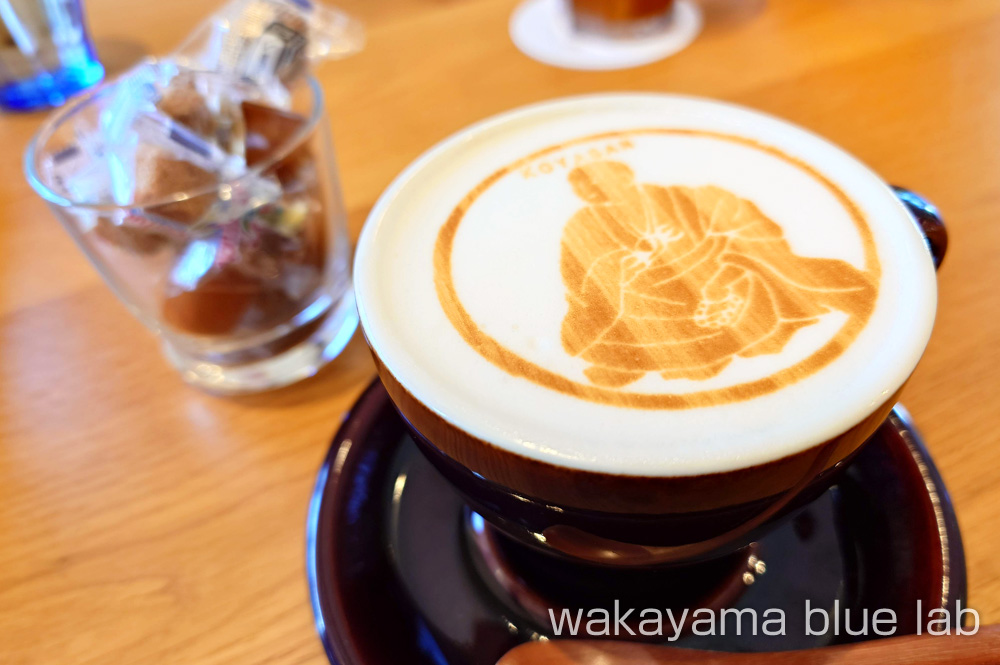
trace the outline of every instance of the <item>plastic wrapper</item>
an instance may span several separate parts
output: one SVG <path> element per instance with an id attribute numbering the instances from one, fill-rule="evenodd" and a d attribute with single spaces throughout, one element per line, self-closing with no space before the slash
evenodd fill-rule
<path id="1" fill-rule="evenodd" d="M 348 56 L 360 50 L 364 44 L 364 32 L 360 23 L 345 13 L 318 3 L 289 0 L 235 0 L 226 5 L 199 26 L 184 44 L 171 55 L 173 59 L 192 68 L 216 71 L 238 79 L 252 80 L 264 90 L 270 104 L 284 107 L 288 88 L 306 69 L 309 64 Z"/>

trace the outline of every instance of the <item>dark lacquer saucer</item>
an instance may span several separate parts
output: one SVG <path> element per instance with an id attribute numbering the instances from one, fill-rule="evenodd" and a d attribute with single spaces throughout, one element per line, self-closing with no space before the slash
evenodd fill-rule
<path id="1" fill-rule="evenodd" d="M 490 665 L 515 645 L 551 631 L 497 590 L 495 580 L 485 579 L 469 531 L 469 515 L 459 497 L 417 450 L 381 384 L 377 380 L 363 393 L 338 432 L 317 480 L 307 525 L 307 569 L 317 628 L 331 662 L 337 665 L 459 664 Z M 862 609 L 893 608 L 898 618 L 897 635 L 916 632 L 917 606 L 954 608 L 957 600 L 965 602 L 966 576 L 960 533 L 946 488 L 905 412 L 897 407 L 835 486 L 760 539 L 753 554 L 767 565 L 731 606 L 739 608 L 782 608 L 786 616 L 786 635 L 779 637 L 725 634 L 708 637 L 686 634 L 672 644 L 725 651 L 767 651 L 804 648 L 861 639 L 857 637 L 806 636 L 804 622 L 806 599 L 812 607 L 852 609 L 858 617 Z"/>

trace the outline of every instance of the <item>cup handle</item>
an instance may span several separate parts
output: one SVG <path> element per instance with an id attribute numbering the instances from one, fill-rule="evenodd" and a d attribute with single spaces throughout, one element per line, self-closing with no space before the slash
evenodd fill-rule
<path id="1" fill-rule="evenodd" d="M 939 268 L 944 258 L 948 244 L 948 234 L 943 220 L 935 206 L 926 199 L 912 191 L 898 186 L 893 186 L 894 192 L 917 222 L 924 236 L 933 259 L 935 269 Z"/>

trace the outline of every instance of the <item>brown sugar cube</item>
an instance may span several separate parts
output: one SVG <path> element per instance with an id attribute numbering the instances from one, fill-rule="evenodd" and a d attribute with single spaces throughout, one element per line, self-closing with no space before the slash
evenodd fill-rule
<path id="1" fill-rule="evenodd" d="M 264 280 L 269 286 L 287 293 L 294 299 L 297 295 L 314 290 L 320 283 L 324 261 L 322 242 L 322 236 L 315 238 L 316 229 L 312 227 L 312 223 L 306 220 L 294 236 L 290 237 L 272 229 L 262 228 L 258 230 L 258 236 L 253 247 L 244 247 L 241 257 L 241 269 Z"/>
<path id="2" fill-rule="evenodd" d="M 296 328 L 287 334 L 271 342 L 265 346 L 266 352 L 270 355 L 276 355 L 292 348 L 312 336 L 327 319 L 329 313 L 324 313 L 312 321 L 300 327 Z"/>
<path id="3" fill-rule="evenodd" d="M 273 230 L 262 235 L 261 250 L 279 259 L 284 263 L 313 268 L 318 273 L 322 273 L 325 265 L 327 248 L 325 211 L 318 199 L 314 198 L 310 200 L 301 200 L 285 207 L 283 217 L 281 231 Z"/>
<path id="4" fill-rule="evenodd" d="M 216 129 L 216 120 L 205 100 L 195 87 L 193 81 L 189 78 L 176 77 L 169 85 L 156 105 L 159 110 L 177 122 L 184 125 L 199 135 L 207 137 L 212 136 Z"/>
<path id="5" fill-rule="evenodd" d="M 270 329 L 287 322 L 298 313 L 301 308 L 301 303 L 291 298 L 279 288 L 280 280 L 277 280 L 266 289 L 262 291 L 259 298 L 255 301 L 251 318 L 251 326 L 261 331 Z"/>
<path id="6" fill-rule="evenodd" d="M 313 266 L 319 271 L 323 271 L 326 261 L 326 227 L 324 209 L 310 211 L 303 224 L 302 238 L 303 248 L 303 263 Z"/>
<path id="7" fill-rule="evenodd" d="M 138 228 L 132 226 L 115 224 L 106 219 L 100 218 L 93 230 L 99 237 L 112 244 L 139 254 L 152 254 L 169 242 L 167 237 L 154 231 Z"/>
<path id="8" fill-rule="evenodd" d="M 300 263 L 315 267 L 321 274 L 325 266 L 327 255 L 327 215 L 331 214 L 320 183 L 314 168 L 300 170 L 298 176 L 298 182 L 306 211 L 301 223 L 300 232 L 298 236 L 301 247 L 301 256 Z"/>
<path id="9" fill-rule="evenodd" d="M 136 158 L 135 195 L 136 202 L 141 205 L 145 201 L 161 199 L 172 194 L 194 190 L 217 181 L 216 176 L 212 173 L 186 161 L 173 158 L 164 151 L 140 147 Z M 189 225 L 201 219 L 215 201 L 216 197 L 214 192 L 183 200 L 152 207 L 148 209 L 159 216 Z"/>
<path id="10" fill-rule="evenodd" d="M 249 101 L 243 101 L 241 105 L 244 119 L 245 131 L 246 162 L 248 167 L 252 167 L 270 158 L 285 146 L 305 124 L 306 117 Z M 302 167 L 312 163 L 313 157 L 309 144 L 302 144 L 275 164 L 275 174 L 282 183 L 286 184 L 294 179 Z"/>
<path id="11" fill-rule="evenodd" d="M 238 326 L 253 303 L 263 293 L 263 286 L 259 281 L 245 275 L 232 266 L 225 266 L 202 277 L 194 289 L 169 292 L 163 302 L 162 313 L 165 321 L 179 331 L 200 335 L 221 335 L 230 333 Z"/>

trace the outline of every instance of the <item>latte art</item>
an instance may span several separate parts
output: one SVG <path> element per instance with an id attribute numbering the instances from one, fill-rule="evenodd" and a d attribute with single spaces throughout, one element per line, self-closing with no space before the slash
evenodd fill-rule
<path id="1" fill-rule="evenodd" d="M 820 138 L 774 118 L 715 102 L 663 95 L 610 95 L 566 100 L 520 110 L 468 129 L 428 152 L 396 180 L 374 208 L 359 241 L 354 273 L 362 325 L 381 368 L 410 395 L 446 422 L 481 441 L 525 457 L 561 466 L 625 475 L 696 475 L 732 470 L 778 460 L 840 435 L 871 415 L 901 388 L 915 366 L 930 335 L 936 300 L 934 268 L 918 228 L 890 188 L 856 160 Z"/>
<path id="2" fill-rule="evenodd" d="M 667 378 L 705 379 L 720 374 L 735 358 L 779 353 L 799 328 L 815 324 L 818 316 L 834 309 L 865 318 L 871 312 L 877 292 L 873 278 L 842 260 L 800 257 L 793 253 L 780 226 L 765 216 L 754 204 L 717 186 L 681 187 L 637 183 L 630 167 L 609 160 L 574 169 L 568 176 L 578 196 L 588 204 L 574 215 L 562 232 L 561 269 L 570 307 L 563 321 L 561 339 L 565 351 L 588 361 L 587 378 L 597 385 L 616 387 L 632 383 L 650 371 Z"/>
<path id="3" fill-rule="evenodd" d="M 435 255 L 435 280 L 441 306 L 455 328 L 472 348 L 506 372 L 578 398 L 642 409 L 684 409 L 752 399 L 783 388 L 814 374 L 842 354 L 867 323 L 877 297 L 881 270 L 868 222 L 841 189 L 815 169 L 777 149 L 734 135 L 716 132 L 651 128 L 583 137 L 539 151 L 494 172 L 469 193 L 440 229 Z M 834 242 L 821 249 L 829 256 L 797 254 L 786 238 L 785 229 L 752 201 L 715 184 L 701 184 L 714 175 L 724 181 L 734 176 L 711 168 L 694 184 L 680 184 L 671 172 L 648 168 L 659 181 L 638 181 L 632 164 L 649 168 L 670 146 L 693 139 L 735 163 L 737 177 L 749 165 L 770 163 L 778 175 L 826 190 L 837 205 L 830 211 L 803 209 L 783 214 L 785 224 L 797 233 L 827 234 Z M 521 321 L 516 310 L 560 285 L 523 277 L 548 273 L 541 244 L 534 263 L 525 259 L 525 247 L 484 241 L 500 218 L 508 220 L 513 237 L 531 232 L 525 221 L 559 233 L 546 236 L 559 243 L 558 263 L 567 310 L 558 325 L 546 311 L 534 321 Z M 524 188 L 522 164 L 609 140 L 629 148 L 616 158 L 598 160 L 569 168 L 562 187 L 560 174 L 539 175 L 531 199 L 546 215 L 516 217 L 514 211 L 497 215 Z M 520 303 L 506 310 L 492 307 L 493 299 L 461 298 L 459 282 L 472 294 L 488 279 L 515 285 L 519 280 L 531 288 L 518 293 Z M 542 354 L 521 336 L 506 331 L 534 329 L 533 340 L 559 339 L 566 356 Z M 462 254 L 475 255 L 475 265 L 497 265 L 494 274 L 467 275 L 459 266 Z M 456 250 L 454 239 L 463 226 L 482 238 Z M 846 260 L 852 240 L 863 247 L 863 266 L 856 267 Z M 784 351 L 796 336 L 803 338 L 793 353 Z M 522 275 L 504 275 L 510 265 L 521 267 Z M 660 381 L 643 380 L 654 373 Z M 585 364 L 574 368 L 573 358 Z"/>

